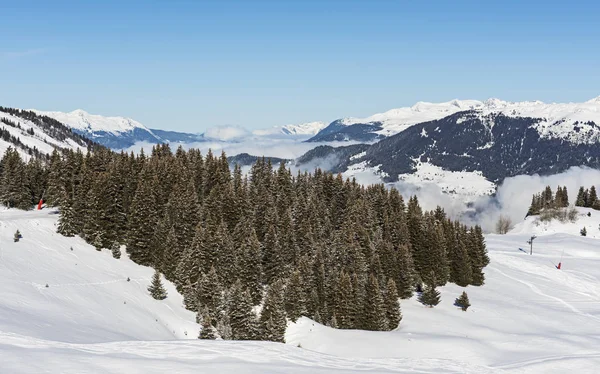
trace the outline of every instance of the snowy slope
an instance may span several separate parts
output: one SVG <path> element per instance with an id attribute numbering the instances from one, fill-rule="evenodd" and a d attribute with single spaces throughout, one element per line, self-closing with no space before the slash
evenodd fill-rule
<path id="1" fill-rule="evenodd" d="M 585 227 L 587 232 L 586 237 L 591 238 L 600 239 L 600 211 L 587 208 L 577 207 L 578 214 L 575 222 L 568 221 L 562 222 L 555 220 L 543 222 L 539 220 L 539 216 L 529 216 L 524 221 L 519 223 L 513 228 L 511 232 L 516 233 L 531 233 L 537 235 L 543 235 L 559 233 L 566 233 L 575 236 L 580 236 L 581 229 Z M 600 242 L 599 244 L 599 255 L 600 253 Z"/>
<path id="2" fill-rule="evenodd" d="M 99 252 L 79 238 L 66 238 L 55 233 L 56 212 L 46 210 L 25 212 L 0 208 L 0 330 L 0 373 L 7 373 L 163 373 L 169 371 L 180 373 L 193 373 L 209 371 L 223 373 L 337 373 L 367 372 L 374 373 L 406 372 L 417 366 L 424 373 L 489 373 L 485 367 L 451 360 L 401 358 L 373 360 L 330 356 L 289 345 L 267 342 L 200 341 L 196 339 L 199 330 L 194 314 L 182 308 L 182 298 L 171 283 L 165 283 L 169 297 L 161 302 L 152 299 L 146 290 L 152 275 L 151 268 L 138 266 L 124 256 L 117 261 L 107 250 Z M 24 238 L 15 244 L 11 237 L 18 228 Z"/>
<path id="3" fill-rule="evenodd" d="M 71 112 L 45 111 L 32 110 L 35 112 L 55 119 L 67 125 L 76 130 L 87 133 L 102 132 L 111 133 L 117 135 L 121 133 L 126 133 L 138 129 L 144 130 L 150 132 L 144 125 L 132 119 L 118 116 L 111 117 L 107 117 L 99 115 L 90 114 L 83 110 L 78 109 Z"/>
<path id="4" fill-rule="evenodd" d="M 150 268 L 138 266 L 127 258 L 125 252 L 119 260 L 113 258 L 108 249 L 99 253 L 79 238 L 66 238 L 56 233 L 57 212 L 48 210 L 25 212 L 0 208 L 0 282 L 3 286 L 0 292 L 0 331 L 14 333 L 42 339 L 76 343 L 94 343 L 121 340 L 167 340 L 189 338 L 196 338 L 199 331 L 194 314 L 182 308 L 182 299 L 171 284 L 166 285 L 170 297 L 163 301 L 157 301 L 148 296 L 146 289 L 154 271 Z M 19 243 L 14 243 L 12 237 L 18 228 L 24 237 Z"/>
<path id="5" fill-rule="evenodd" d="M 40 151 L 47 154 L 52 153 L 55 147 L 86 150 L 85 145 L 79 144 L 72 139 L 67 139 L 61 141 L 45 133 L 42 128 L 32 122 L 6 112 L 0 111 L 0 127 L 6 130 L 13 136 L 18 137 L 23 144 L 31 148 L 36 148 Z M 28 159 L 29 155 L 23 149 L 16 147 L 12 144 L 0 138 L 0 158 L 9 146 L 17 149 L 23 158 Z M 3 119 L 20 125 L 20 129 L 8 125 L 2 122 Z M 26 132 L 33 130 L 33 135 Z"/>
<path id="6" fill-rule="evenodd" d="M 565 139 L 573 143 L 594 143 L 600 140 L 600 97 L 581 103 L 544 103 L 539 101 L 510 102 L 492 98 L 484 101 L 472 100 L 454 100 L 447 102 L 439 103 L 419 102 L 412 106 L 393 109 L 383 113 L 379 113 L 365 118 L 357 118 L 349 117 L 336 121 L 337 124 L 348 126 L 356 124 L 380 124 L 382 129 L 375 132 L 386 137 L 399 133 L 416 124 L 440 119 L 461 111 L 473 111 L 483 117 L 493 114 L 502 114 L 509 117 L 528 117 L 540 119 L 534 128 L 544 137 Z"/>
<path id="7" fill-rule="evenodd" d="M 369 123 L 378 122 L 382 124 L 383 129 L 377 133 L 388 136 L 398 133 L 415 124 L 442 118 L 460 111 L 470 110 L 482 107 L 482 102 L 475 100 L 453 100 L 448 102 L 440 103 L 419 102 L 412 106 L 393 109 L 383 113 L 375 114 L 366 118 L 354 118 L 350 117 L 342 119 L 341 124 L 350 125 L 360 123 Z"/>
<path id="8" fill-rule="evenodd" d="M 600 96 L 583 103 L 555 103 L 547 104 L 540 101 L 528 102 L 508 102 L 496 99 L 490 99 L 484 102 L 481 111 L 482 116 L 494 113 L 501 113 L 510 117 L 528 117 L 542 119 L 534 127 L 542 137 L 563 139 L 575 144 L 583 143 L 592 144 L 600 141 Z"/>
<path id="9" fill-rule="evenodd" d="M 505 236 L 489 235 L 487 240 L 491 263 L 486 269 L 486 286 L 466 288 L 473 306 L 465 313 L 451 305 L 463 289 L 452 284 L 441 288 L 443 302 L 433 309 L 425 308 L 414 299 L 402 301 L 403 320 L 399 329 L 391 332 L 373 332 L 330 329 L 303 318 L 290 325 L 286 334 L 288 345 L 265 342 L 195 341 L 198 332 L 193 313 L 183 310 L 181 298 L 171 284 L 166 284 L 170 296 L 164 301 L 153 300 L 145 291 L 153 271 L 132 263 L 125 256 L 116 261 L 108 251 L 98 252 L 78 238 L 66 238 L 54 233 L 57 215 L 50 211 L 25 212 L 0 210 L 0 373 L 123 373 L 206 372 L 233 373 L 342 373 L 362 372 L 379 373 L 399 372 L 438 373 L 565 373 L 595 373 L 600 363 L 600 240 L 561 232 L 564 227 L 554 222 L 551 229 L 540 233 L 531 256 L 523 252 L 532 227 L 526 222 Z M 583 216 L 579 224 L 598 224 L 600 219 L 592 213 L 592 217 Z M 12 243 L 12 236 L 18 227 L 25 237 L 18 243 Z M 562 260 L 562 271 L 553 267 Z"/>
<path id="10" fill-rule="evenodd" d="M 296 124 L 292 124 L 277 126 L 271 128 L 254 130 L 252 134 L 259 136 L 275 136 L 273 137 L 282 136 L 312 136 L 317 134 L 321 130 L 327 126 L 327 124 L 323 122 L 310 122 L 308 123 Z"/>
<path id="11" fill-rule="evenodd" d="M 541 234 L 536 240 L 533 257 L 518 249 L 525 248 L 529 233 L 521 232 L 503 236 L 491 235 L 486 238 L 492 263 L 485 269 L 487 283 L 482 287 L 467 287 L 472 307 L 465 313 L 451 305 L 464 289 L 455 285 L 441 287 L 442 303 L 433 309 L 425 308 L 413 298 L 402 302 L 403 320 L 399 329 L 390 333 L 331 329 L 304 318 L 288 328 L 286 338 L 289 344 L 299 344 L 306 349 L 346 358 L 400 358 L 453 360 L 487 367 L 496 371 L 522 373 L 596 373 L 600 363 L 600 244 L 599 240 L 564 234 Z M 553 266 L 562 260 L 562 271 Z"/>

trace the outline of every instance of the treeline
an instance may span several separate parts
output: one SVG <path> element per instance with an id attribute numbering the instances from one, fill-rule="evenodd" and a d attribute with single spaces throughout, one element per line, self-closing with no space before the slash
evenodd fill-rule
<path id="1" fill-rule="evenodd" d="M 551 187 L 547 186 L 544 191 L 533 195 L 531 204 L 527 214 L 527 216 L 534 215 L 539 215 L 543 210 L 548 209 L 564 208 L 569 206 L 568 190 L 566 186 L 562 187 L 558 186 L 555 194 Z"/>
<path id="2" fill-rule="evenodd" d="M 131 259 L 140 264 L 154 267 L 172 281 L 183 295 L 186 308 L 197 312 L 203 327 L 203 337 L 213 337 L 217 334 L 226 339 L 259 339 L 282 341 L 287 319 L 294 320 L 304 315 L 329 326 L 347 329 L 388 330 L 396 328 L 401 318 L 399 298 L 410 298 L 415 291 L 424 289 L 435 296 L 435 288 L 450 282 L 463 286 L 484 284 L 483 269 L 489 261 L 481 228 L 465 226 L 448 218 L 442 208 L 424 212 L 415 196 L 405 201 L 397 190 L 378 185 L 366 187 L 320 170 L 294 175 L 282 164 L 275 170 L 269 161 L 259 159 L 246 177 L 237 166 L 231 172 L 225 154 L 218 157 L 209 152 L 204 156 L 197 150 L 172 152 L 167 145 L 153 147 L 151 155 L 115 153 L 102 148 L 87 154 L 72 151 L 54 152 L 47 165 L 39 163 L 32 166 L 41 177 L 40 185 L 23 182 L 11 184 L 10 191 L 23 188 L 23 202 L 28 188 L 45 190 L 48 205 L 60 206 L 59 233 L 68 236 L 79 235 L 99 250 L 124 244 Z M 10 151 L 2 161 L 2 192 L 16 169 L 27 167 Z M 258 316 L 255 311 L 258 305 L 263 306 Z"/>
<path id="3" fill-rule="evenodd" d="M 600 210 L 600 201 L 598 198 L 596 188 L 592 185 L 589 189 L 582 187 L 579 189 L 575 205 L 577 206 L 591 208 L 596 210 Z"/>
<path id="4" fill-rule="evenodd" d="M 560 208 L 565 208 L 569 206 L 569 201 L 567 187 L 558 186 L 555 194 L 549 185 L 547 186 L 544 191 L 533 195 L 532 202 L 528 211 L 527 216 L 532 215 L 537 215 Z M 575 206 L 591 208 L 596 210 L 600 210 L 600 201 L 598 198 L 596 189 L 593 185 L 589 188 L 580 187 L 578 193 L 575 203 Z"/>

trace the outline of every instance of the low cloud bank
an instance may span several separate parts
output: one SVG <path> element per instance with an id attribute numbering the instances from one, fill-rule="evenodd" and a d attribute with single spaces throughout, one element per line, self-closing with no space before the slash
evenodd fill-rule
<path id="1" fill-rule="evenodd" d="M 482 196 L 474 199 L 470 207 L 467 207 L 466 198 L 457 198 L 442 191 L 435 183 L 424 183 L 419 185 L 403 182 L 399 182 L 388 184 L 399 190 L 406 199 L 411 196 L 417 196 L 423 209 L 430 210 L 440 206 L 453 218 L 457 218 L 467 224 L 480 224 L 485 232 L 494 232 L 496 223 L 501 216 L 509 217 L 513 224 L 521 222 L 524 218 L 531 203 L 532 195 L 541 192 L 549 184 L 555 193 L 557 186 L 566 186 L 569 194 L 569 202 L 574 205 L 579 187 L 589 188 L 593 185 L 600 186 L 600 170 L 583 167 L 573 167 L 562 173 L 546 176 L 535 175 L 531 176 L 524 175 L 506 178 L 498 188 L 495 196 Z M 381 183 L 381 179 L 371 171 L 365 171 L 354 174 L 360 184 L 370 184 Z"/>

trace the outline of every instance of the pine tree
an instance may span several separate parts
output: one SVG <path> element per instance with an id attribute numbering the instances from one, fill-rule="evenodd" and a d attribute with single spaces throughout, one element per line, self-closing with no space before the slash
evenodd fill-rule
<path id="1" fill-rule="evenodd" d="M 583 236 L 587 236 L 587 231 L 586 227 L 583 227 L 580 231 L 580 235 Z"/>
<path id="2" fill-rule="evenodd" d="M 261 336 L 263 340 L 280 342 L 284 342 L 284 338 L 286 327 L 286 318 L 284 304 L 284 280 L 277 280 L 268 288 L 260 318 L 261 332 Z"/>
<path id="3" fill-rule="evenodd" d="M 73 209 L 72 199 L 68 198 L 64 198 L 62 202 L 60 210 L 60 216 L 58 221 L 57 232 L 62 235 L 68 237 L 72 237 L 76 235 L 75 221 L 76 221 L 75 213 Z"/>
<path id="4" fill-rule="evenodd" d="M 147 288 L 153 298 L 157 300 L 162 300 L 166 298 L 167 298 L 167 294 L 166 290 L 165 290 L 161 280 L 161 276 L 160 271 L 156 270 L 153 276 L 151 285 Z"/>
<path id="5" fill-rule="evenodd" d="M 111 246 L 111 250 L 112 254 L 115 259 L 120 259 L 121 255 L 120 245 L 119 243 L 115 241 Z"/>
<path id="6" fill-rule="evenodd" d="M 336 327 L 343 329 L 349 329 L 353 328 L 353 311 L 355 307 L 353 297 L 353 293 L 352 282 L 350 276 L 342 271 L 339 275 L 336 281 L 337 281 L 336 287 L 334 287 L 333 309 L 333 315 L 336 320 Z"/>
<path id="7" fill-rule="evenodd" d="M 152 173 L 149 165 L 143 168 L 139 177 L 138 185 L 131 205 L 128 223 L 127 246 L 126 250 L 132 261 L 142 265 L 151 265 L 153 262 L 153 240 L 155 231 L 159 221 L 159 209 L 156 204 L 156 190 L 159 189 L 159 183 L 157 178 Z"/>
<path id="8" fill-rule="evenodd" d="M 386 310 L 384 300 L 377 279 L 374 275 L 371 275 L 367 284 L 366 293 L 366 298 L 364 304 L 363 324 L 366 330 L 377 331 L 383 331 L 387 329 Z"/>
<path id="9" fill-rule="evenodd" d="M 0 202 L 8 207 L 15 207 L 21 209 L 30 209 L 32 204 L 31 197 L 31 193 L 28 187 L 25 172 L 25 166 L 18 152 L 10 146 L 6 151 L 1 161 L 0 190 Z"/>
<path id="10" fill-rule="evenodd" d="M 463 311 L 467 311 L 471 304 L 470 304 L 467 293 L 463 291 L 460 297 L 458 297 L 455 301 L 454 305 L 461 308 Z"/>
<path id="11" fill-rule="evenodd" d="M 218 309 L 222 302 L 222 287 L 217 274 L 216 270 L 213 265 L 207 274 L 202 274 L 198 280 L 197 293 L 197 305 L 198 311 L 202 310 L 206 315 L 202 316 L 205 318 L 215 318 L 216 320 Z"/>
<path id="12" fill-rule="evenodd" d="M 447 223 L 447 231 L 450 236 L 448 241 L 450 266 L 450 281 L 460 286 L 464 287 L 468 285 L 472 282 L 472 270 L 471 259 L 467 247 L 465 244 L 465 238 L 461 237 L 460 232 L 460 226 Z"/>
<path id="13" fill-rule="evenodd" d="M 595 186 L 593 185 L 592 185 L 589 191 L 589 194 L 587 204 L 588 207 L 593 207 L 597 204 L 598 198 Z"/>
<path id="14" fill-rule="evenodd" d="M 423 291 L 419 296 L 418 301 L 424 305 L 431 308 L 439 304 L 440 300 L 440 292 L 436 290 L 435 281 L 435 276 L 431 274 L 431 281 L 425 287 Z"/>
<path id="15" fill-rule="evenodd" d="M 249 291 L 243 289 L 241 283 L 238 281 L 233 287 L 231 298 L 231 308 L 229 312 L 229 316 L 232 335 L 232 340 L 253 340 L 257 338 L 256 316 L 252 309 L 251 299 Z"/>
<path id="16" fill-rule="evenodd" d="M 304 281 L 301 276 L 299 271 L 295 270 L 292 274 L 287 283 L 285 291 L 285 309 L 288 317 L 291 321 L 295 322 L 298 318 L 307 314 L 306 309 L 306 303 L 307 295 L 304 294 L 305 287 L 304 286 Z"/>
<path id="17" fill-rule="evenodd" d="M 384 301 L 387 323 L 387 327 L 389 330 L 393 330 L 397 328 L 402 318 L 401 310 L 399 300 L 399 296 L 397 290 L 396 284 L 392 278 L 389 278 L 387 284 Z"/>
<path id="18" fill-rule="evenodd" d="M 585 198 L 585 192 L 584 187 L 580 187 L 579 191 L 577 196 L 575 205 L 581 207 L 585 206 L 586 203 Z"/>
<path id="19" fill-rule="evenodd" d="M 563 207 L 568 207 L 569 205 L 569 200 L 567 188 L 565 185 L 562 190 L 562 193 Z"/>
<path id="20" fill-rule="evenodd" d="M 215 340 L 217 336 L 214 328 L 208 320 L 204 320 L 199 336 L 199 339 L 210 340 Z"/>

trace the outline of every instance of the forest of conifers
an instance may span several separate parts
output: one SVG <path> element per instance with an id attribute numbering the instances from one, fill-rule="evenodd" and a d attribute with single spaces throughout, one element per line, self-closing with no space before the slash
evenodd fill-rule
<path id="1" fill-rule="evenodd" d="M 273 167 L 269 160 L 259 159 L 246 176 L 237 165 L 231 168 L 225 155 L 202 154 L 194 149 L 172 151 L 167 144 L 153 147 L 151 155 L 118 153 L 102 148 L 86 153 L 71 150 L 55 151 L 47 162 L 33 158 L 26 163 L 14 149 L 8 149 L 0 163 L 0 202 L 10 207 L 31 209 L 43 194 L 47 205 L 58 207 L 60 212 L 57 231 L 66 236 L 79 235 L 99 250 L 124 246 L 131 260 L 139 264 L 153 267 L 174 283 L 183 296 L 187 308 L 198 313 L 205 338 L 220 336 L 225 339 L 258 339 L 282 341 L 287 321 L 306 316 L 329 326 L 346 329 L 394 330 L 402 318 L 399 299 L 410 298 L 416 290 L 431 289 L 451 282 L 461 286 L 484 284 L 483 269 L 489 262 L 481 228 L 465 226 L 448 218 L 442 208 L 424 212 L 415 196 L 405 201 L 396 189 L 379 184 L 366 187 L 323 171 L 293 173 L 283 164 Z"/>

